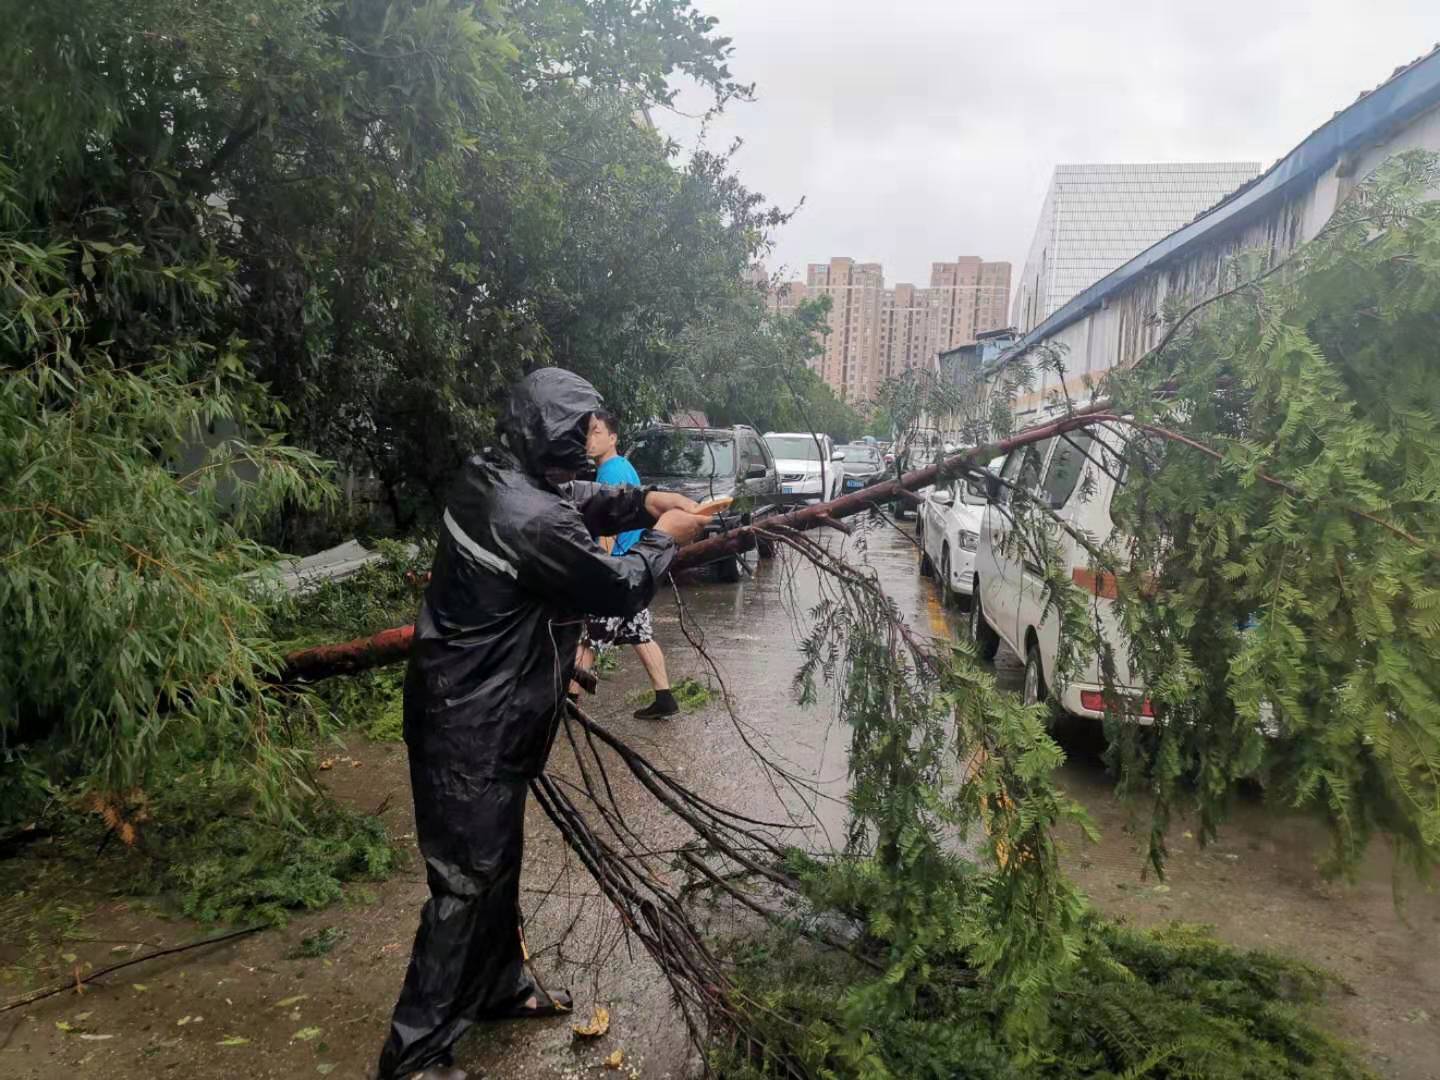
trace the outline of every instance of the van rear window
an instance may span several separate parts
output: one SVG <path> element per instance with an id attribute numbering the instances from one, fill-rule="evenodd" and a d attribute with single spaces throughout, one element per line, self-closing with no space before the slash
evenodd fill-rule
<path id="1" fill-rule="evenodd" d="M 1084 434 L 1072 434 L 1059 440 L 1052 457 L 1041 489 L 1050 507 L 1057 509 L 1064 506 L 1074 493 L 1088 460 L 1087 455 L 1093 456 L 1094 439 Z"/>

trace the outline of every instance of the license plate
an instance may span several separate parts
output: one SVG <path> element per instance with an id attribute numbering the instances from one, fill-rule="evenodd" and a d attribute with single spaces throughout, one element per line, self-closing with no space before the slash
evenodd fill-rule
<path id="1" fill-rule="evenodd" d="M 782 484 L 781 489 L 781 493 L 788 494 L 795 493 L 797 489 L 797 485 L 793 484 Z"/>
<path id="2" fill-rule="evenodd" d="M 847 490 L 859 490 L 862 486 L 861 481 L 847 479 L 844 484 L 844 488 Z"/>

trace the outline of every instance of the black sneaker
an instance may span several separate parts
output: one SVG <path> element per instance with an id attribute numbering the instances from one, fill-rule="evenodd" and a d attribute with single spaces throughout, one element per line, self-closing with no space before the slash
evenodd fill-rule
<path id="1" fill-rule="evenodd" d="M 679 712 L 679 707 L 671 690 L 656 691 L 654 702 L 649 705 L 637 711 L 633 714 L 636 719 L 663 719 L 674 715 Z"/>

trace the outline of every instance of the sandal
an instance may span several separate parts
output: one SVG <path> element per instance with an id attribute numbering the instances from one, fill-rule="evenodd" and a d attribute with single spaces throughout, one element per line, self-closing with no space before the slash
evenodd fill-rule
<path id="1" fill-rule="evenodd" d="M 534 1019 L 553 1017 L 573 1012 L 573 998 L 567 991 L 559 990 L 552 992 L 546 991 L 537 986 L 533 986 L 517 996 L 514 1003 L 483 1015 L 482 1019 L 493 1020 Z"/>

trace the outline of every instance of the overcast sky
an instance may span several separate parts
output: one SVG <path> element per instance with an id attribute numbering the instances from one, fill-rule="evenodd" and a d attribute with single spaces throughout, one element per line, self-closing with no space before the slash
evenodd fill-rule
<path id="1" fill-rule="evenodd" d="M 973 254 L 1023 265 L 1052 168 L 1056 163 L 1251 160 L 1269 165 L 1338 110 L 1440 41 L 1438 0 L 1203 0 L 1094 0 L 1070 3 L 1036 0 L 695 0 L 734 42 L 733 73 L 758 84 L 754 103 L 732 105 L 711 127 L 705 142 L 716 150 L 743 137 L 736 164 L 745 182 L 781 205 L 806 204 L 780 234 L 770 265 L 803 274 L 804 264 L 840 254 L 884 264 L 887 280 L 928 284 L 929 262 Z M 663 109 L 654 121 L 688 148 L 696 143 L 699 124 Z M 692 91 L 682 96 L 681 110 L 703 110 L 704 100 Z"/>

